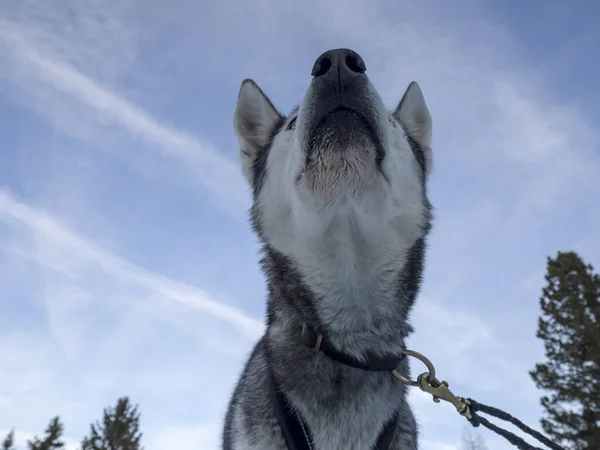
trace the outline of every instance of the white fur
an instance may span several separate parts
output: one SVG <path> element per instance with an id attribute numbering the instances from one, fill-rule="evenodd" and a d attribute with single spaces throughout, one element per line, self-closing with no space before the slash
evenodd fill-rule
<path id="1" fill-rule="evenodd" d="M 238 140 L 240 152 L 240 158 L 242 165 L 242 170 L 248 181 L 251 182 L 251 166 L 253 157 L 256 153 L 257 149 L 267 145 L 271 130 L 281 118 L 281 116 L 257 85 L 252 80 L 245 80 L 242 84 L 238 96 L 238 100 L 234 118 L 234 128 Z"/>
<path id="2" fill-rule="evenodd" d="M 374 172 L 362 175 L 372 177 L 367 189 L 357 193 L 348 189 L 324 200 L 299 178 L 306 160 L 296 130 L 282 130 L 274 140 L 268 159 L 265 181 L 258 200 L 263 233 L 271 245 L 296 263 L 306 282 L 317 296 L 316 308 L 320 319 L 335 342 L 336 336 L 349 335 L 358 337 L 376 321 L 384 318 L 391 311 L 386 307 L 394 292 L 380 292 L 377 286 L 390 286 L 404 265 L 407 251 L 422 234 L 425 215 L 420 169 L 401 126 L 390 123 L 388 113 L 374 88 L 370 85 L 374 102 L 379 110 L 378 115 L 386 152 L 381 168 L 386 177 Z M 428 152 L 431 138 L 429 115 L 418 85 L 412 82 L 394 115 Z M 255 93 L 259 91 L 244 94 L 245 102 L 251 100 L 256 103 L 255 110 L 269 125 L 277 119 L 276 112 L 267 100 L 256 98 Z M 303 103 L 299 108 L 298 129 L 302 128 Z M 364 350 L 353 341 L 352 351 L 359 354 Z M 247 166 L 247 155 L 242 155 L 243 167 Z M 369 346 L 368 340 L 357 340 Z M 346 347 L 343 342 L 337 342 L 341 347 Z M 240 142 L 248 141 L 244 136 Z"/>
<path id="3" fill-rule="evenodd" d="M 396 323 L 390 316 L 398 312 L 393 306 L 395 291 L 394 284 L 405 264 L 408 251 L 424 232 L 426 216 L 421 169 L 409 143 L 406 133 L 423 148 L 427 168 L 431 166 L 431 119 L 418 85 L 412 82 L 393 115 L 387 111 L 374 88 L 369 83 L 371 104 L 375 105 L 379 131 L 385 151 L 380 174 L 374 162 L 375 148 L 345 149 L 354 160 L 349 170 L 349 177 L 316 187 L 307 180 L 304 127 L 306 110 L 312 107 L 310 88 L 299 108 L 296 129 L 287 131 L 285 125 L 274 140 L 268 157 L 263 186 L 255 200 L 262 234 L 269 244 L 293 262 L 316 297 L 314 307 L 333 345 L 360 358 L 365 351 L 376 349 L 383 353 L 397 351 L 397 342 L 384 342 L 373 331 L 379 323 Z M 398 405 L 386 391 L 377 393 L 359 384 L 350 387 L 354 397 L 347 407 L 332 408 L 336 417 L 324 418 L 318 406 L 299 398 L 290 399 L 307 421 L 318 449 L 365 449 L 376 439 L 380 427 Z M 267 145 L 272 129 L 282 117 L 256 85 L 248 81 L 242 87 L 235 116 L 235 127 L 240 144 L 243 171 L 252 183 L 252 160 L 261 147 Z M 251 448 L 244 433 L 237 436 L 238 448 Z M 383 377 L 390 374 L 370 374 Z M 365 140 L 364 146 L 374 145 Z"/>
<path id="4" fill-rule="evenodd" d="M 431 150 L 432 128 L 432 121 L 430 113 L 425 105 L 425 101 L 421 90 L 416 82 L 411 82 L 396 110 L 394 115 L 402 124 L 405 129 L 421 146 L 425 154 L 427 170 L 431 170 L 432 160 Z"/>
<path id="5" fill-rule="evenodd" d="M 354 392 L 356 404 L 360 404 L 360 408 L 346 407 L 340 407 L 335 412 L 334 417 L 324 418 L 322 412 L 317 405 L 309 404 L 298 397 L 291 397 L 291 401 L 298 408 L 301 415 L 306 421 L 312 435 L 315 449 L 327 450 L 332 449 L 357 450 L 370 449 L 380 434 L 380 428 L 394 413 L 398 406 L 392 399 L 384 398 L 367 391 L 357 388 Z M 331 426 L 335 423 L 342 426 Z M 380 374 L 384 376 L 389 376 L 389 374 Z M 347 430 L 352 430 L 351 434 Z"/>

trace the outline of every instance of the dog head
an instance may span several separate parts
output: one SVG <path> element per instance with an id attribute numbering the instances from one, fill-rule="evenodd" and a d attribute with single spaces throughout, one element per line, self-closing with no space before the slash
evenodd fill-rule
<path id="1" fill-rule="evenodd" d="M 316 61 L 312 70 L 312 79 L 299 106 L 285 118 L 252 80 L 245 80 L 242 84 L 234 117 L 234 127 L 238 138 L 243 171 L 252 188 L 254 204 L 252 215 L 255 229 L 263 241 L 293 259 L 300 258 L 306 240 L 319 241 L 318 237 L 350 221 L 357 227 L 357 235 L 378 236 L 391 246 L 396 242 L 405 249 L 426 233 L 429 225 L 430 208 L 426 195 L 426 183 L 431 164 L 431 118 L 419 86 L 412 81 L 394 112 L 387 111 L 379 95 L 367 76 L 365 63 L 357 53 L 348 48 L 326 51 Z"/>

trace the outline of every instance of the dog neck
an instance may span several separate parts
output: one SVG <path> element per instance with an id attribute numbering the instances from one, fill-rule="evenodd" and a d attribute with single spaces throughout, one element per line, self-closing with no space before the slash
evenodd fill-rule
<path id="1" fill-rule="evenodd" d="M 300 331 L 303 325 L 308 325 L 314 330 L 327 336 L 328 342 L 339 351 L 361 360 L 370 354 L 384 355 L 397 354 L 403 349 L 405 339 L 412 330 L 406 318 L 414 301 L 421 272 L 420 258 L 425 244 L 421 238 L 406 252 L 404 265 L 386 273 L 370 273 L 367 267 L 359 265 L 348 276 L 348 285 L 335 285 L 334 277 L 348 269 L 328 266 L 323 275 L 330 278 L 315 282 L 310 275 L 306 275 L 294 262 L 269 246 L 265 246 L 262 264 L 268 279 L 269 298 L 267 323 L 271 333 L 295 346 L 300 345 Z M 329 294 L 324 294 L 323 290 L 329 290 Z"/>

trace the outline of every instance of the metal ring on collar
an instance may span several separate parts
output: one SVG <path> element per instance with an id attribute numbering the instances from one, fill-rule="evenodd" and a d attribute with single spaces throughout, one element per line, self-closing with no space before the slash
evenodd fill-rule
<path id="1" fill-rule="evenodd" d="M 422 354 L 418 352 L 406 349 L 403 352 L 405 355 L 413 357 L 419 360 L 425 364 L 429 372 L 422 373 L 421 376 L 426 376 L 428 381 L 432 382 L 435 378 L 435 368 L 429 359 Z M 397 379 L 403 383 L 407 385 L 416 387 L 420 385 L 418 380 L 411 380 L 406 378 L 399 373 L 398 370 L 394 370 L 390 373 Z"/>

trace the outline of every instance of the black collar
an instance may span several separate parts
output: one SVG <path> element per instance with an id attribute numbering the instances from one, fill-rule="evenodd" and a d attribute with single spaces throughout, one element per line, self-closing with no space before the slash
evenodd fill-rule
<path id="1" fill-rule="evenodd" d="M 366 362 L 361 361 L 352 356 L 338 350 L 327 340 L 323 334 L 318 333 L 307 324 L 303 324 L 300 336 L 301 342 L 306 346 L 316 351 L 320 351 L 330 358 L 345 365 L 355 368 L 370 371 L 392 371 L 397 369 L 399 365 L 406 357 L 404 353 L 396 354 L 392 354 L 384 357 L 371 353 L 367 354 Z"/>

